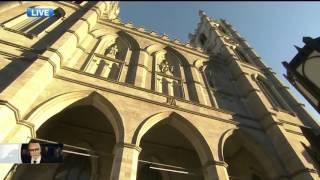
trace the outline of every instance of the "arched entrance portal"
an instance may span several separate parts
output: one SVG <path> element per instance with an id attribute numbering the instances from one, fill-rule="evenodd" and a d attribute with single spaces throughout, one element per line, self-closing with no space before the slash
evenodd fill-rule
<path id="1" fill-rule="evenodd" d="M 152 162 L 156 162 L 158 164 L 139 163 L 138 172 L 138 176 L 137 180 L 199 180 L 203 179 L 201 171 L 201 163 L 197 154 L 197 153 L 189 141 L 184 135 L 168 124 L 166 120 L 153 127 L 147 132 L 142 139 L 140 147 L 143 148 L 138 159 Z M 162 165 L 160 164 L 172 165 L 173 167 Z"/>
<path id="2" fill-rule="evenodd" d="M 207 146 L 202 136 L 192 124 L 176 113 L 161 113 L 144 122 L 144 123 L 140 128 L 137 135 L 137 143 L 142 149 L 142 150 L 139 156 L 139 162 L 138 167 L 137 180 L 202 180 L 206 178 L 203 172 L 203 166 L 209 159 L 210 154 Z"/>
<path id="3" fill-rule="evenodd" d="M 112 126 L 109 121 L 103 113 L 91 105 L 77 105 L 79 102 L 74 105 L 70 106 L 59 113 L 53 116 L 42 125 L 37 131 L 37 138 L 45 139 L 88 149 L 91 151 L 89 152 L 82 151 L 76 148 L 69 150 L 89 154 L 94 154 L 98 157 L 93 157 L 67 153 L 64 154 L 64 162 L 60 164 L 20 165 L 18 168 L 13 178 L 15 180 L 23 180 L 27 179 L 38 180 L 48 179 L 55 180 L 92 180 L 109 179 L 112 166 L 113 158 L 111 155 L 116 141 L 115 133 Z"/>
<path id="4" fill-rule="evenodd" d="M 227 172 L 228 170 L 229 178 L 231 180 L 266 180 L 271 179 L 278 173 L 270 167 L 270 160 L 273 157 L 268 157 L 265 153 L 261 152 L 261 150 L 258 146 L 248 134 L 246 134 L 246 138 L 243 133 L 238 130 L 233 130 L 231 135 L 225 140 L 223 147 L 223 159 L 228 165 Z"/>

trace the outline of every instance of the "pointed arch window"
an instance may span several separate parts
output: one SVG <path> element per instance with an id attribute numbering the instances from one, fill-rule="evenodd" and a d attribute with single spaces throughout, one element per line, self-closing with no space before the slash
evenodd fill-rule
<path id="1" fill-rule="evenodd" d="M 205 75 L 205 78 L 208 83 L 210 87 L 211 88 L 215 88 L 214 73 L 212 68 L 210 65 L 206 67 L 204 71 Z"/>
<path id="2" fill-rule="evenodd" d="M 258 76 L 256 80 L 257 80 L 257 83 L 260 88 L 271 104 L 274 108 L 280 108 L 280 109 L 288 111 L 289 110 L 287 106 L 281 99 L 277 93 L 275 91 L 271 85 L 270 85 L 263 79 L 259 76 Z"/>
<path id="3" fill-rule="evenodd" d="M 182 67 L 181 66 L 180 61 L 172 52 L 163 50 L 164 51 L 159 51 L 155 53 L 154 54 L 154 61 L 155 65 L 153 73 L 154 75 L 154 89 L 158 92 L 162 93 L 169 96 L 175 96 L 173 97 L 183 98 L 183 80 L 181 75 L 181 71 Z"/>
<path id="4" fill-rule="evenodd" d="M 244 54 L 239 48 L 235 48 L 234 53 L 235 51 L 235 53 L 238 57 L 240 60 L 240 61 L 248 63 L 250 63 L 250 62 Z"/>
<path id="5" fill-rule="evenodd" d="M 119 57 L 119 51 L 118 46 L 115 42 L 114 44 L 107 48 L 105 51 L 104 55 L 114 59 L 118 59 Z"/>
<path id="6" fill-rule="evenodd" d="M 98 76 L 109 79 L 109 80 L 118 81 L 120 76 L 121 70 L 124 65 L 125 60 L 128 54 L 128 51 L 130 51 L 129 45 L 123 38 L 119 36 L 120 37 L 107 37 L 101 38 L 94 52 L 89 59 L 84 70 L 86 72 Z"/>
<path id="7" fill-rule="evenodd" d="M 65 12 L 62 8 L 58 7 L 58 8 L 54 7 L 54 16 L 48 17 L 28 17 L 26 13 L 26 12 L 15 17 L 14 18 L 2 23 L 1 26 L 6 30 L 20 34 L 32 39 L 32 38 L 37 37 L 41 35 L 47 30 L 51 29 L 56 26 L 59 21 L 58 20 L 65 16 Z M 47 8 L 49 7 L 36 6 L 32 8 Z"/>
<path id="8" fill-rule="evenodd" d="M 220 25 L 218 28 L 220 31 L 221 32 L 226 35 L 228 34 L 224 28 Z"/>
<path id="9" fill-rule="evenodd" d="M 205 34 L 203 33 L 201 33 L 199 39 L 200 42 L 202 46 L 204 46 L 207 40 L 207 38 Z"/>

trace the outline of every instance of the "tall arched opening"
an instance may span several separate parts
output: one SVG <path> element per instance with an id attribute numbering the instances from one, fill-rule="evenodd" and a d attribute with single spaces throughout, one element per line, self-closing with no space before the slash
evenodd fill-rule
<path id="1" fill-rule="evenodd" d="M 35 164 L 37 165 L 24 164 L 17 166 L 16 170 L 12 178 L 14 180 L 23 180 L 27 179 L 40 180 L 46 179 L 57 180 L 105 180 L 110 178 L 113 161 L 113 156 L 112 154 L 114 147 L 118 140 L 117 135 L 123 136 L 122 132 L 114 128 L 114 119 L 111 121 L 109 117 L 115 117 L 111 114 L 116 110 L 103 105 L 105 101 L 102 96 L 95 93 L 92 93 L 91 95 L 68 106 L 61 111 L 52 116 L 39 127 L 36 132 L 36 139 L 52 141 L 62 143 L 64 144 L 64 149 L 72 152 L 64 152 L 64 159 L 63 163 L 57 164 Z"/>
<path id="2" fill-rule="evenodd" d="M 161 113 L 153 116 L 145 121 L 138 131 L 135 141 L 142 149 L 139 158 L 137 177 L 137 180 L 200 180 L 209 179 L 209 175 L 204 173 L 203 166 L 213 159 L 209 149 L 203 137 L 196 128 L 187 120 L 175 113 L 167 113 Z"/>
<path id="3" fill-rule="evenodd" d="M 220 156 L 228 165 L 227 169 L 230 180 L 258 180 L 277 179 L 284 175 L 284 170 L 281 164 L 279 164 L 276 155 L 266 150 L 268 148 L 263 148 L 259 141 L 254 138 L 250 136 L 251 134 L 242 132 L 244 130 L 230 130 L 226 132 L 225 138 L 223 144 L 221 148 Z M 272 149 L 270 146 L 268 149 Z"/>

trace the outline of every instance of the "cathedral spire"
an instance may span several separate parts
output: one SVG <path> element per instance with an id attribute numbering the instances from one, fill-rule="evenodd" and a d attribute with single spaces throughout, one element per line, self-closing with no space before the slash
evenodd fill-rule
<path id="1" fill-rule="evenodd" d="M 199 10 L 198 14 L 200 15 L 198 16 L 205 16 L 206 14 L 203 10 Z"/>

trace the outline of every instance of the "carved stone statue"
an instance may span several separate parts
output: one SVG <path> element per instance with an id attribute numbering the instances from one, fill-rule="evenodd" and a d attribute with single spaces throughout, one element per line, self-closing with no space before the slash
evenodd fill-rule
<path id="1" fill-rule="evenodd" d="M 114 47 L 113 45 L 107 55 L 111 57 L 116 58 L 116 56 L 119 50 L 118 49 L 117 45 L 114 45 Z"/>
<path id="2" fill-rule="evenodd" d="M 163 73 L 166 73 L 168 71 L 172 73 L 174 72 L 174 66 L 170 65 L 168 61 L 164 60 L 160 63 L 159 68 L 161 69 L 159 70 Z"/>

